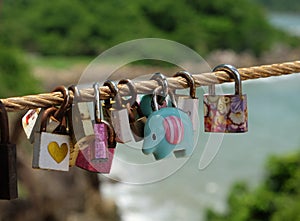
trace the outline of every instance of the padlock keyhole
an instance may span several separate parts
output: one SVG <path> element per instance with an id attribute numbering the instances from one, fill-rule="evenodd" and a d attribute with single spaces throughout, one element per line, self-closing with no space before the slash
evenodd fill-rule
<path id="1" fill-rule="evenodd" d="M 155 140 L 157 139 L 156 134 L 152 134 L 152 139 Z"/>

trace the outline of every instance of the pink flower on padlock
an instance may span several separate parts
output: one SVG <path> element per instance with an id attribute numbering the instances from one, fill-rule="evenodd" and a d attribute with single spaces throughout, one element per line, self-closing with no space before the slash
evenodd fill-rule
<path id="1" fill-rule="evenodd" d="M 219 65 L 212 71 L 225 71 L 234 77 L 235 83 L 235 94 L 219 95 L 215 95 L 215 89 L 214 85 L 209 87 L 209 94 L 204 94 L 204 115 L 205 131 L 208 132 L 238 133 L 247 132 L 248 130 L 248 122 L 247 101 L 247 96 L 242 94 L 242 87 L 239 73 L 236 68 L 230 65 Z"/>

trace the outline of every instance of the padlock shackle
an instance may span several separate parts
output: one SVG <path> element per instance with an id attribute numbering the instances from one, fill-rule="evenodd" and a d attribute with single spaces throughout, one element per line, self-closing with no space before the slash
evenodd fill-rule
<path id="1" fill-rule="evenodd" d="M 57 108 L 55 107 L 52 107 L 48 108 L 44 111 L 42 115 L 41 120 L 40 132 L 46 132 L 47 127 L 47 123 L 48 119 L 50 116 L 54 116 L 54 115 L 57 110 Z"/>
<path id="2" fill-rule="evenodd" d="M 135 84 L 129 79 L 123 79 L 118 82 L 118 85 L 125 85 L 123 84 L 127 85 L 127 86 L 129 90 L 129 94 L 130 92 L 131 98 L 129 99 L 125 99 L 121 98 L 120 94 L 118 93 L 117 99 L 120 99 L 123 105 L 125 103 L 123 102 L 130 103 L 130 105 L 133 105 L 137 98 L 137 90 Z"/>
<path id="3" fill-rule="evenodd" d="M 94 92 L 94 97 L 95 101 L 94 99 L 95 119 L 96 123 L 101 123 L 102 119 L 101 118 L 102 107 L 100 99 L 100 95 L 99 84 L 100 83 L 96 82 L 93 84 Z"/>
<path id="4" fill-rule="evenodd" d="M 177 72 L 174 76 L 174 77 L 178 77 L 179 76 L 183 78 L 187 81 L 187 83 L 190 88 L 190 97 L 194 99 L 196 99 L 196 86 L 195 81 L 193 77 L 189 72 L 185 71 L 181 71 Z"/>
<path id="5" fill-rule="evenodd" d="M 157 82 L 162 88 L 161 94 L 163 95 L 161 95 L 164 99 L 168 94 L 168 82 L 166 77 L 161 73 L 155 73 L 151 78 L 150 80 L 154 80 L 157 81 Z M 157 92 L 158 94 L 158 89 Z"/>
<path id="6" fill-rule="evenodd" d="M 159 89 L 157 88 L 153 91 L 153 95 L 151 101 L 151 106 L 153 110 L 154 108 L 154 111 L 158 111 L 159 107 L 158 106 L 157 96 L 159 96 L 157 94 Z"/>
<path id="7" fill-rule="evenodd" d="M 103 85 L 104 86 L 110 87 L 109 88 L 111 93 L 112 99 L 116 98 L 117 95 L 118 97 L 118 89 L 117 85 L 114 81 L 108 80 L 106 80 Z M 122 108 L 122 103 L 120 99 L 116 99 L 116 103 L 117 107 L 115 108 L 120 109 Z"/>
<path id="8" fill-rule="evenodd" d="M 235 95 L 242 95 L 242 85 L 240 76 L 239 72 L 234 66 L 227 64 L 221 64 L 217 66 L 213 69 L 213 72 L 221 71 L 225 71 L 227 73 L 234 79 L 235 85 Z M 209 88 L 209 94 L 211 95 L 215 95 L 215 85 L 210 85 Z"/>
<path id="9" fill-rule="evenodd" d="M 82 101 L 82 99 L 80 91 L 77 86 L 78 85 L 70 85 L 68 88 L 68 90 L 72 92 L 73 94 L 73 98 L 72 100 L 70 96 L 70 103 L 76 103 Z"/>
<path id="10" fill-rule="evenodd" d="M 54 114 L 55 119 L 58 119 L 56 120 L 61 121 L 67 111 L 68 108 L 70 104 L 70 97 L 69 90 L 64 86 L 58 86 L 51 92 L 61 92 L 63 94 L 63 98 L 64 100 L 59 108 Z"/>
<path id="11" fill-rule="evenodd" d="M 8 115 L 4 105 L 0 99 L 0 107 L 1 113 L 0 111 L 1 127 L 1 139 L 0 143 L 3 144 L 8 144 L 9 142 L 9 128 Z"/>
<path id="12" fill-rule="evenodd" d="M 159 110 L 158 101 L 158 94 L 159 88 L 157 88 L 153 91 L 153 95 L 151 101 L 151 106 L 153 111 L 155 111 Z M 177 105 L 174 93 L 170 90 L 169 90 L 168 94 L 170 98 L 172 103 L 172 107 L 178 108 L 177 107 Z"/>

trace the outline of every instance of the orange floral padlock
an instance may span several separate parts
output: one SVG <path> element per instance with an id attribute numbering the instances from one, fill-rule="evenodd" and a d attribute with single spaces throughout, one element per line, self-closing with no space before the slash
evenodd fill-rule
<path id="1" fill-rule="evenodd" d="M 215 95 L 215 85 L 211 85 L 209 88 L 209 94 L 204 94 L 204 114 L 205 132 L 212 132 L 235 133 L 240 133 L 248 131 L 248 121 L 247 102 L 247 98 L 245 94 L 242 94 L 242 86 L 239 72 L 235 67 L 226 64 L 222 64 L 214 68 L 212 72 L 219 71 L 224 71 L 231 75 L 234 79 L 235 83 L 235 94 Z"/>

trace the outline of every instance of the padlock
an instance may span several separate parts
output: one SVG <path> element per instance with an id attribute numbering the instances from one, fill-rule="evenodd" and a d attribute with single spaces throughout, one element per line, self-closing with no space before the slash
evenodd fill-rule
<path id="1" fill-rule="evenodd" d="M 106 122 L 109 129 L 108 148 L 108 160 L 106 161 L 92 161 L 91 156 L 92 156 L 91 152 L 95 147 L 94 148 L 95 142 L 95 135 L 90 135 L 81 139 L 75 144 L 76 148 L 80 150 L 78 154 L 78 156 L 76 160 L 76 166 L 80 168 L 88 171 L 91 172 L 107 174 L 110 173 L 115 152 L 116 143 L 115 140 L 112 141 L 114 138 L 114 135 L 109 135 L 114 133 L 113 129 L 110 124 Z"/>
<path id="2" fill-rule="evenodd" d="M 199 104 L 199 100 L 196 96 L 196 87 L 194 79 L 191 74 L 185 71 L 180 71 L 175 74 L 174 77 L 178 77 L 179 76 L 184 78 L 187 82 L 190 88 L 190 96 L 184 96 L 182 95 L 178 96 L 177 103 L 177 107 L 182 110 L 188 114 L 192 122 L 193 126 L 193 130 L 196 131 L 199 126 L 199 118 L 198 114 Z"/>
<path id="3" fill-rule="evenodd" d="M 42 108 L 35 108 L 37 109 L 32 109 L 27 112 L 23 117 L 22 119 L 22 123 L 23 129 L 25 133 L 27 138 L 30 142 L 30 143 L 34 143 L 34 135 L 39 129 L 41 117 L 43 110 Z"/>
<path id="4" fill-rule="evenodd" d="M 16 145 L 9 142 L 9 129 L 7 112 L 6 112 L 4 104 L 0 100 L 0 110 L 1 108 L 0 116 L 1 130 L 0 153 L 0 199 L 4 199 L 9 200 L 18 198 L 17 179 L 17 173 L 16 150 Z"/>
<path id="5" fill-rule="evenodd" d="M 73 85 L 68 88 L 72 91 L 72 92 L 74 96 L 72 103 L 71 110 L 68 111 L 68 115 L 70 127 L 69 131 L 72 139 L 72 143 L 75 144 L 80 140 L 85 137 L 94 134 L 94 129 L 93 122 L 95 121 L 94 114 L 94 102 L 87 102 L 82 99 L 81 94 L 77 86 Z M 74 166 L 79 152 L 78 145 L 73 145 L 73 147 L 70 152 L 70 166 Z"/>
<path id="6" fill-rule="evenodd" d="M 83 169 L 91 172 L 102 173 L 109 173 L 111 169 L 112 164 L 115 152 L 116 143 L 115 138 L 115 134 L 113 129 L 111 125 L 107 122 L 103 120 L 101 121 L 106 124 L 108 130 L 106 130 L 108 133 L 107 141 L 108 153 L 108 159 L 105 161 L 95 161 L 94 154 L 92 154 L 92 150 L 93 152 L 95 148 L 95 135 L 91 135 L 84 137 L 81 139 L 75 144 L 76 148 L 80 150 L 78 154 L 78 156 L 76 160 L 76 166 Z"/>
<path id="7" fill-rule="evenodd" d="M 124 104 L 125 102 L 125 105 L 128 111 L 129 117 L 129 123 L 133 138 L 134 138 L 135 142 L 141 141 L 143 139 L 144 135 L 144 128 L 147 118 L 143 115 L 139 105 L 136 100 L 137 100 L 137 90 L 135 85 L 131 80 L 127 79 L 122 79 L 124 80 L 119 81 L 119 85 L 122 84 L 126 84 L 128 87 L 131 98 L 126 100 L 123 99 L 122 103 Z"/>
<path id="8" fill-rule="evenodd" d="M 126 105 L 129 113 L 129 118 L 130 126 L 132 133 L 133 136 L 136 142 L 143 140 L 144 136 L 144 128 L 147 120 L 146 116 L 143 116 L 143 114 L 138 103 L 135 101 L 133 105 L 130 106 L 129 103 Z"/>
<path id="9" fill-rule="evenodd" d="M 107 130 L 107 126 L 102 120 L 103 117 L 102 112 L 102 105 L 100 99 L 99 83 L 95 83 L 93 86 L 94 88 L 95 105 L 94 103 L 95 111 L 95 122 L 94 126 L 95 142 L 94 147 L 91 152 L 91 156 L 92 162 L 103 161 L 107 161 L 108 159 L 108 144 L 107 140 L 108 140 Z"/>
<path id="10" fill-rule="evenodd" d="M 193 131 L 192 127 L 192 123 L 188 115 L 184 112 L 174 107 L 167 107 L 158 109 L 157 96 L 157 88 L 154 92 L 153 100 L 154 106 L 154 110 L 152 114 L 148 117 L 145 127 L 144 132 L 144 141 L 142 150 L 144 154 L 153 154 L 156 160 L 159 160 L 171 156 L 173 152 L 176 158 L 191 156 L 194 145 Z"/>
<path id="11" fill-rule="evenodd" d="M 102 119 L 102 107 L 100 99 L 99 83 L 93 84 L 95 100 L 94 105 L 94 116 L 95 120 L 94 129 L 94 135 L 85 136 L 76 143 L 75 149 L 79 149 L 78 156 L 76 160 L 76 166 L 91 172 L 104 173 L 109 173 L 111 168 L 113 158 L 116 145 L 115 138 L 115 134 L 113 129 L 110 124 Z"/>
<path id="12" fill-rule="evenodd" d="M 73 145 L 71 146 L 70 147 L 70 153 L 69 166 L 71 167 L 75 165 L 79 150 L 75 148 L 77 147 L 73 144 L 76 144 L 78 140 L 79 140 L 85 136 L 85 134 L 80 112 L 79 113 L 78 103 L 81 102 L 81 97 L 80 92 L 77 86 L 76 85 L 72 85 L 67 89 L 70 90 L 73 94 L 73 98 L 71 103 L 72 103 L 68 111 L 67 110 L 68 127 L 68 131 Z"/>
<path id="13" fill-rule="evenodd" d="M 41 123 L 40 132 L 35 133 L 35 139 L 33 155 L 32 167 L 38 169 L 45 169 L 63 171 L 68 171 L 69 169 L 70 148 L 72 144 L 70 136 L 65 134 L 53 133 L 46 132 L 47 124 L 47 119 L 57 111 L 58 108 L 52 107 L 45 110 L 42 116 Z"/>
<path id="14" fill-rule="evenodd" d="M 209 94 L 204 94 L 204 115 L 205 131 L 208 132 L 238 133 L 248 132 L 248 121 L 247 102 L 247 98 L 245 94 L 242 94 L 242 85 L 239 72 L 235 67 L 226 64 L 222 64 L 214 68 L 213 71 L 224 71 L 231 75 L 234 79 L 235 83 L 235 94 L 215 95 L 215 86 L 213 85 L 209 86 Z"/>
<path id="15" fill-rule="evenodd" d="M 78 102 L 77 105 L 81 119 L 81 120 L 83 127 L 83 132 L 84 136 L 92 135 L 94 133 L 93 129 L 94 115 L 93 106 L 94 106 L 93 102 Z"/>
<path id="16" fill-rule="evenodd" d="M 117 93 L 115 97 L 115 103 L 111 109 L 110 108 L 111 118 L 111 122 L 116 134 L 116 138 L 117 142 L 124 143 L 130 142 L 132 139 L 131 131 L 129 121 L 129 114 L 127 108 L 123 106 L 122 99 L 119 93 Z M 117 87 L 113 86 L 114 82 L 110 81 L 106 81 L 103 86 L 108 86 L 111 88 L 115 88 Z"/>

